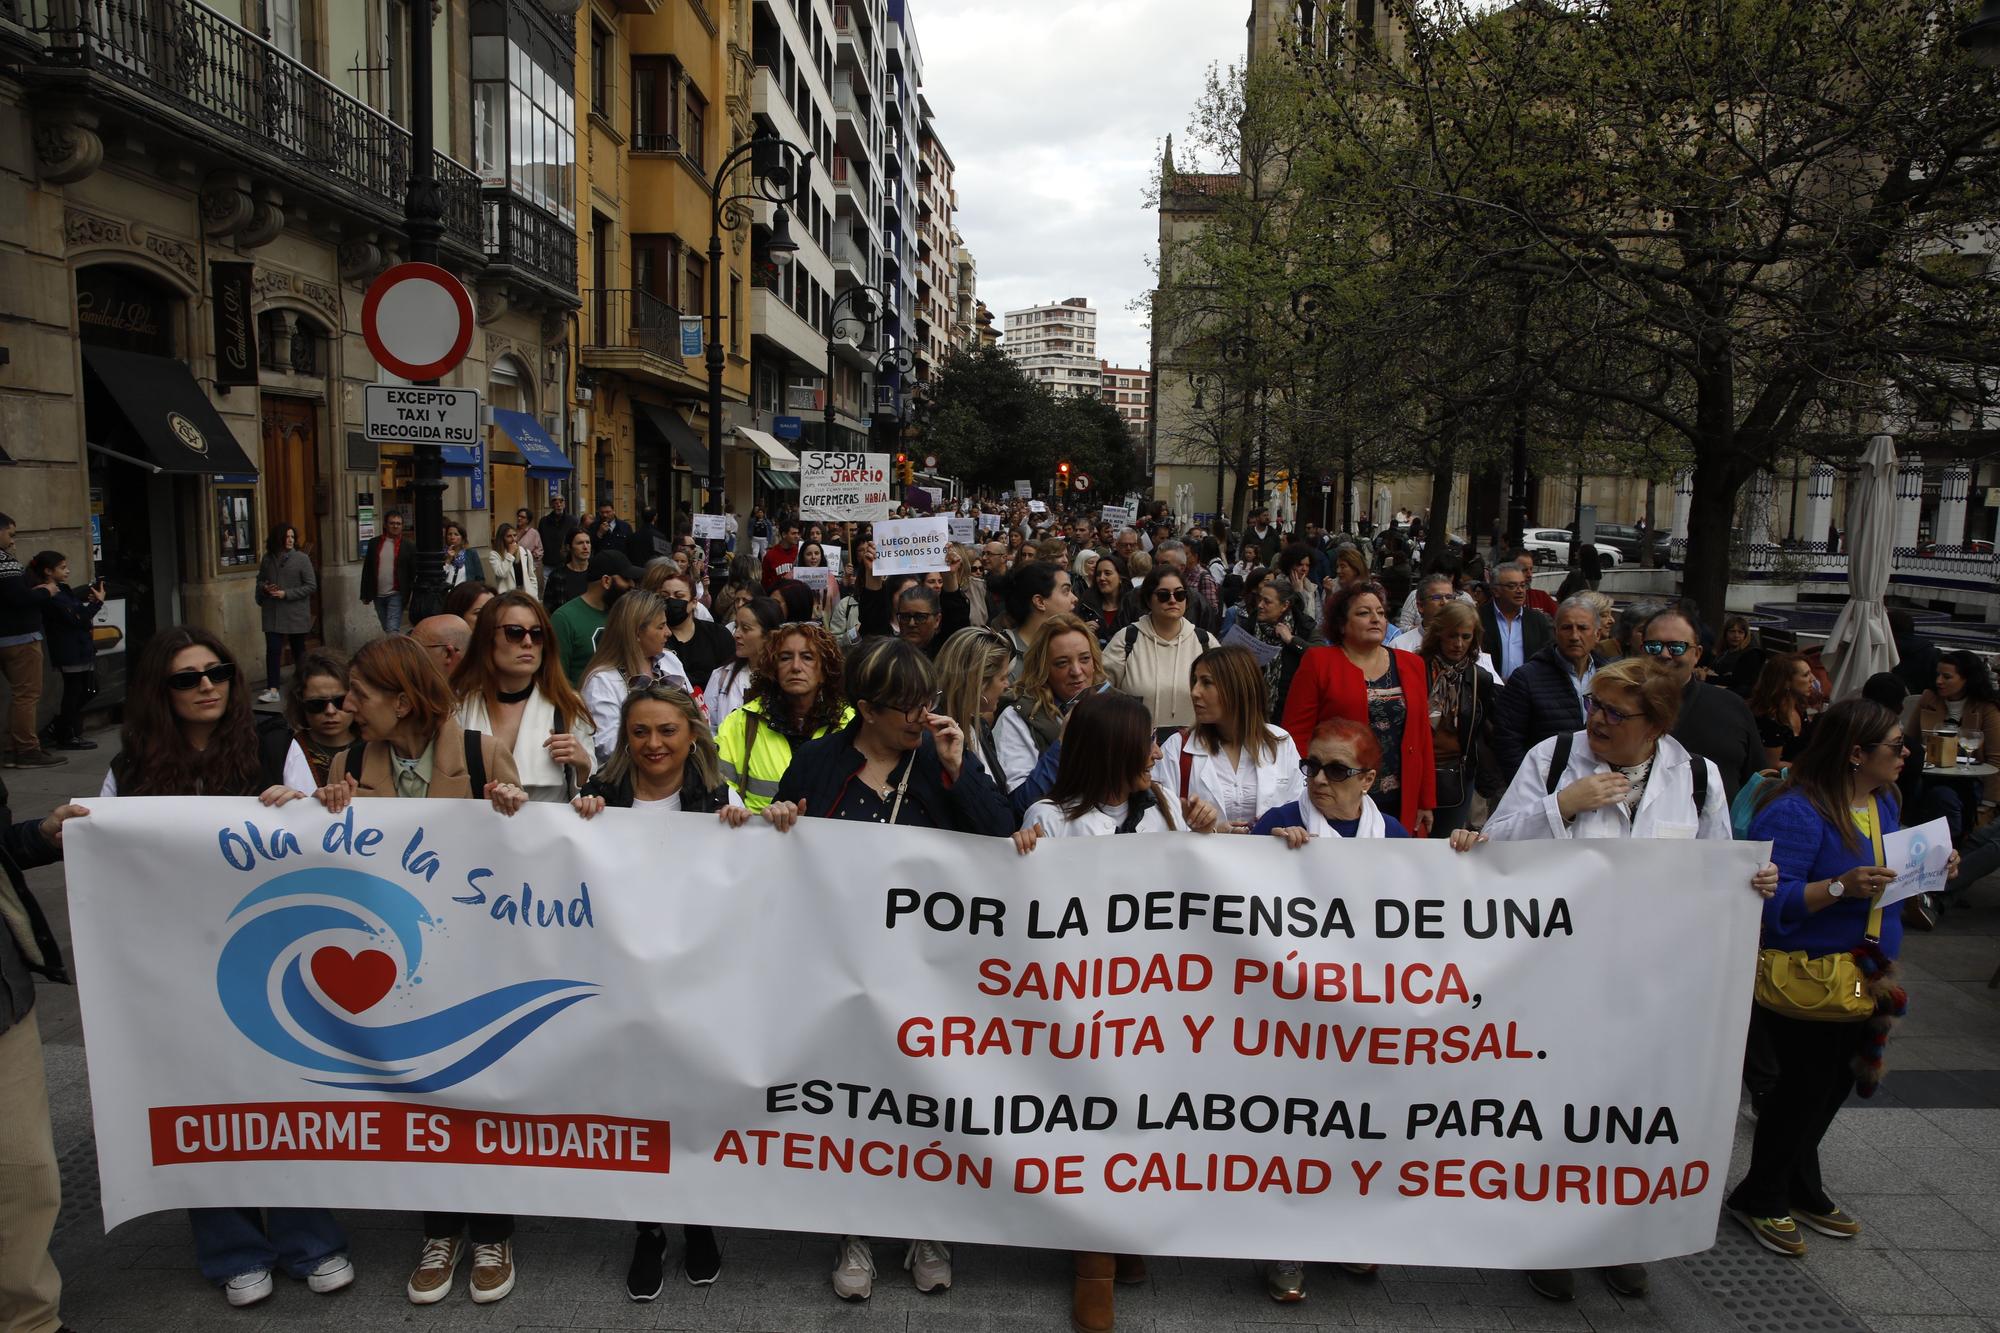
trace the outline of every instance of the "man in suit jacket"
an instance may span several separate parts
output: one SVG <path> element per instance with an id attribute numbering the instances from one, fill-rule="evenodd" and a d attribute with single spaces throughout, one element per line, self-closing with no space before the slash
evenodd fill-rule
<path id="1" fill-rule="evenodd" d="M 1506 780 L 1511 781 L 1527 751 L 1546 737 L 1580 730 L 1587 722 L 1583 700 L 1598 666 L 1592 653 L 1600 634 L 1595 609 L 1573 597 L 1560 604 L 1552 643 L 1530 657 L 1495 698 L 1493 712 L 1493 746 L 1495 759 Z"/>
<path id="2" fill-rule="evenodd" d="M 1490 582 L 1491 600 L 1479 610 L 1485 645 L 1496 665 L 1503 681 L 1507 681 L 1520 666 L 1554 641 L 1554 628 L 1549 616 L 1527 607 L 1529 576 L 1519 565 L 1509 563 L 1497 567 Z"/>
<path id="3" fill-rule="evenodd" d="M 384 530 L 367 544 L 362 564 L 360 600 L 373 605 L 385 633 L 399 633 L 402 628 L 403 615 L 414 586 L 416 541 L 405 533 L 403 515 L 391 511 L 384 520 Z"/>

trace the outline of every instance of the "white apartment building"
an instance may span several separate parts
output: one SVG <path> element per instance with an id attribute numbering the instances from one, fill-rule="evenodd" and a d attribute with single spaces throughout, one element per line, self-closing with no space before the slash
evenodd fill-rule
<path id="1" fill-rule="evenodd" d="M 1079 297 L 1052 304 L 1005 312 L 1002 350 L 1016 360 L 1030 379 L 1045 386 L 1058 397 L 1101 393 L 1103 382 L 1103 367 L 1097 356 L 1097 317 L 1086 298 Z"/>
<path id="2" fill-rule="evenodd" d="M 1139 439 L 1146 437 L 1151 417 L 1152 377 L 1150 370 L 1111 366 L 1108 362 L 1101 364 L 1101 397 L 1115 409 L 1129 432 Z"/>

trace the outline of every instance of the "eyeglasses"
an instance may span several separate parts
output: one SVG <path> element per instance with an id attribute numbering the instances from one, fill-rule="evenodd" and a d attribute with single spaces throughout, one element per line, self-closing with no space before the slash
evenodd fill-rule
<path id="1" fill-rule="evenodd" d="M 306 698 L 301 700 L 302 711 L 308 714 L 327 713 L 340 711 L 344 703 L 344 696 L 332 696 L 323 698 Z"/>
<path id="2" fill-rule="evenodd" d="M 1187 590 L 1183 588 L 1176 589 L 1162 587 L 1155 590 L 1153 597 L 1155 601 L 1166 603 L 1175 603 L 1187 600 Z"/>
<path id="3" fill-rule="evenodd" d="M 937 618 L 937 614 L 930 612 L 921 612 L 903 611 L 898 613 L 898 617 L 901 622 L 908 624 L 925 624 Z"/>
<path id="4" fill-rule="evenodd" d="M 548 633 L 542 626 L 525 626 L 514 624 L 508 624 L 500 627 L 501 632 L 508 642 L 515 644 L 526 642 L 539 646 L 544 643 Z"/>
<path id="5" fill-rule="evenodd" d="M 1610 706 L 1594 695 L 1586 695 L 1584 702 L 1587 712 L 1593 712 L 1602 715 L 1611 725 L 1618 725 L 1637 716 L 1637 712 L 1630 712 Z"/>
<path id="6" fill-rule="evenodd" d="M 1686 655 L 1696 645 L 1683 641 L 1646 640 L 1642 645 L 1646 653 L 1656 657 L 1663 655 L 1676 660 Z"/>
<path id="7" fill-rule="evenodd" d="M 1872 750 L 1878 748 L 1889 748 L 1895 751 L 1906 753 L 1910 751 L 1905 738 L 1897 738 L 1892 740 L 1856 747 L 1865 750 Z"/>
<path id="8" fill-rule="evenodd" d="M 1310 756 L 1300 761 L 1300 771 L 1308 781 L 1323 773 L 1330 782 L 1340 783 L 1351 779 L 1372 770 L 1336 763 L 1326 763 Z"/>
<path id="9" fill-rule="evenodd" d="M 870 700 L 866 700 L 869 706 L 882 712 L 897 714 L 908 720 L 917 720 L 924 714 L 930 711 L 930 701 L 922 700 L 906 705 L 898 705 Z"/>
<path id="10" fill-rule="evenodd" d="M 224 685 L 234 680 L 238 668 L 233 663 L 219 662 L 201 670 L 185 670 L 172 673 L 165 678 L 167 686 L 178 693 L 196 690 L 204 679 L 216 685 Z"/>
<path id="11" fill-rule="evenodd" d="M 1515 591 L 1524 589 L 1527 585 L 1525 580 L 1495 580 L 1492 585 L 1495 590 L 1506 591 Z"/>

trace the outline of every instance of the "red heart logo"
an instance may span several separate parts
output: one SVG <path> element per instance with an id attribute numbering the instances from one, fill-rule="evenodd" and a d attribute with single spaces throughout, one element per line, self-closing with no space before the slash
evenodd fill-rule
<path id="1" fill-rule="evenodd" d="M 394 985 L 397 971 L 395 961 L 385 952 L 369 949 L 353 955 L 335 945 L 316 950 L 311 959 L 311 972 L 323 993 L 351 1014 L 359 1014 L 370 1008 L 383 998 Z"/>

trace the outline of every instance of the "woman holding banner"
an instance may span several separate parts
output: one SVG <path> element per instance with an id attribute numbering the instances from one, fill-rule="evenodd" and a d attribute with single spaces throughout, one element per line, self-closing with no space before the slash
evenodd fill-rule
<path id="1" fill-rule="evenodd" d="M 339 815 L 356 796 L 375 798 L 486 799 L 503 815 L 512 815 L 529 801 L 508 748 L 495 738 L 464 727 L 457 721 L 453 691 L 426 651 L 407 636 L 390 635 L 365 643 L 351 662 L 348 707 L 355 717 L 360 740 L 345 751 L 331 781 L 314 794 L 330 814 Z M 517 1277 L 510 1244 L 516 1220 L 511 1216 L 425 1212 L 423 1247 L 405 1289 L 412 1304 L 432 1304 L 448 1296 L 468 1239 L 472 1255 L 470 1294 L 474 1303 L 494 1303 L 512 1292 Z M 482 646 L 489 654 L 499 634 Z M 488 614 L 481 623 L 492 625 L 498 618 Z M 482 647 L 476 640 L 467 657 Z"/>
<path id="2" fill-rule="evenodd" d="M 1901 826 L 1897 781 L 1907 757 L 1904 727 L 1895 713 L 1867 699 L 1848 697 L 1823 713 L 1782 781 L 1768 794 L 1751 821 L 1750 838 L 1771 840 L 1779 877 L 1776 893 L 1765 902 L 1759 975 L 1749 1037 L 1776 1067 L 1776 1082 L 1755 1100 L 1758 1114 L 1749 1169 L 1724 1204 L 1764 1248 L 1789 1256 L 1804 1256 L 1806 1245 L 1799 1223 L 1835 1240 L 1858 1237 L 1862 1226 L 1827 1193 L 1820 1174 L 1819 1143 L 1859 1078 L 1865 1096 L 1880 1080 L 1882 1048 L 1905 999 L 1894 969 L 1903 933 L 1901 914 L 1875 905 L 1898 873 L 1885 865 L 1884 840 Z M 1767 982 L 1780 967 L 1800 972 L 1815 966 L 1832 969 L 1833 993 L 1809 1008 L 1793 992 Z M 1843 1013 L 1826 1002 L 1851 995 L 1850 985 L 1863 988 Z M 1945 874 L 1956 874 L 1958 857 L 1952 852 Z"/>
<path id="3" fill-rule="evenodd" d="M 846 686 L 854 704 L 855 720 L 841 730 L 801 746 L 780 782 L 770 821 L 782 829 L 803 815 L 895 826 L 943 829 L 1005 838 L 1017 825 L 1008 802 L 978 763 L 965 764 L 966 737 L 952 717 L 930 710 L 938 688 L 933 665 L 924 651 L 901 639 L 866 639 L 846 665 Z M 837 1266 L 830 1277 L 835 1295 L 856 1301 L 870 1297 L 876 1265 L 866 1237 L 851 1234 L 841 1239 Z M 919 1292 L 948 1289 L 952 1284 L 951 1252 L 941 1240 L 911 1241 L 903 1260 Z"/>
<path id="4" fill-rule="evenodd" d="M 302 794 L 266 780 L 247 687 L 222 640 L 200 627 L 170 627 L 151 638 L 136 662 L 127 692 L 120 752 L 113 760 L 100 791 L 101 796 L 258 796 L 268 805 L 282 805 Z M 320 1294 L 350 1286 L 355 1276 L 344 1231 L 326 1208 L 191 1208 L 189 1215 L 199 1270 L 235 1308 L 260 1303 L 274 1292 L 273 1270 L 280 1266 Z M 391 636 L 437 676 L 425 651 L 403 636 Z"/>
<path id="5" fill-rule="evenodd" d="M 489 734 L 511 754 L 519 782 L 536 801 L 565 801 L 589 775 L 595 763 L 590 715 L 562 669 L 550 616 L 531 592 L 516 589 L 499 595 L 482 613 L 450 684 L 458 697 L 458 720 L 464 728 Z"/>
<path id="6" fill-rule="evenodd" d="M 1303 787 L 1299 754 L 1290 733 L 1265 721 L 1265 680 L 1254 655 L 1244 647 L 1220 646 L 1199 655 L 1190 667 L 1190 694 L 1195 723 L 1165 740 L 1153 779 L 1177 801 L 1196 796 L 1216 809 L 1218 817 L 1215 832 L 1247 833 L 1267 812 L 1298 800 Z"/>
<path id="7" fill-rule="evenodd" d="M 1461 828 L 1450 835 L 1452 848 L 1463 852 L 1484 841 L 1550 838 L 1699 838 L 1726 841 L 1733 837 L 1727 795 L 1714 763 L 1689 753 L 1669 735 L 1677 720 L 1683 691 L 1672 671 L 1650 657 L 1623 658 L 1597 670 L 1585 699 L 1587 724 L 1583 731 L 1549 737 L 1530 749 L 1482 834 Z M 1546 1298 L 1566 1302 L 1575 1299 L 1575 1276 L 1572 1270 L 1541 1270 L 1528 1273 L 1530 1287 Z M 1621 1296 L 1643 1296 L 1649 1287 L 1645 1265 L 1631 1262 L 1602 1269 L 1607 1284 Z M 1778 889 L 1779 867 L 1767 864 L 1752 878 L 1751 888 L 1768 899 Z"/>
<path id="8" fill-rule="evenodd" d="M 843 662 L 840 647 L 821 625 L 810 621 L 784 624 L 767 636 L 744 704 L 729 714 L 718 731 L 720 772 L 754 814 L 771 804 L 791 764 L 795 748 L 849 725 L 855 713 L 842 701 Z"/>

